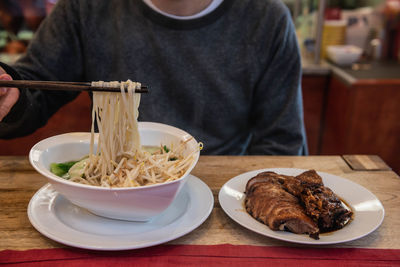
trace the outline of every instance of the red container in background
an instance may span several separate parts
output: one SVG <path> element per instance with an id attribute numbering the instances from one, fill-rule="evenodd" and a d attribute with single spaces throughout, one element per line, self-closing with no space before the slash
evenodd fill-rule
<path id="1" fill-rule="evenodd" d="M 325 20 L 340 20 L 341 18 L 341 9 L 337 7 L 329 7 L 325 9 L 325 13 L 324 14 Z"/>

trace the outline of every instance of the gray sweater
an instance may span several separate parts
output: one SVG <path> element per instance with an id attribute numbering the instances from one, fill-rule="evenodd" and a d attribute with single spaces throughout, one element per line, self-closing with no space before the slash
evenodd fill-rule
<path id="1" fill-rule="evenodd" d="M 41 25 L 24 56 L 13 66 L 15 78 L 39 80 L 94 81 L 133 80 L 149 86 L 151 92 L 141 97 L 139 121 L 150 121 L 166 123 L 186 130 L 204 144 L 203 154 L 306 154 L 306 148 L 300 83 L 301 77 L 301 63 L 294 28 L 287 8 L 279 0 L 226 0 L 213 12 L 198 19 L 184 21 L 167 18 L 152 10 L 140 0 L 60 0 L 52 12 Z M 78 93 L 39 91 L 22 91 L 19 101 L 0 125 L 0 138 L 11 138 L 29 134 L 46 123 L 49 117 L 62 106 L 75 98 Z"/>

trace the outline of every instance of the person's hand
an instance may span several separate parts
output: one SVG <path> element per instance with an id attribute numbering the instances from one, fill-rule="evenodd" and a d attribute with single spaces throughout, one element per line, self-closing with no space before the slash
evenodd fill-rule
<path id="1" fill-rule="evenodd" d="M 5 116 L 6 116 L 17 101 L 19 97 L 20 91 L 16 88 L 0 88 L 0 122 L 2 121 Z M 5 73 L 5 72 L 1 67 L 0 70 L 0 80 L 12 80 L 11 76 Z"/>

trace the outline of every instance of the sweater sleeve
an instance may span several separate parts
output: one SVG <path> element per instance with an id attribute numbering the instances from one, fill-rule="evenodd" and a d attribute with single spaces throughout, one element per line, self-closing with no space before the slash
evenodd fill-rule
<path id="1" fill-rule="evenodd" d="M 303 119 L 303 113 L 301 87 L 301 77 L 302 71 L 300 55 L 294 28 L 290 16 L 289 12 L 283 12 L 283 16 L 276 21 L 274 29 L 265 35 L 272 39 L 272 46 L 269 46 L 268 51 L 262 46 L 264 42 L 260 41 L 260 48 L 258 52 L 259 64 L 264 68 L 261 74 L 254 92 L 251 116 L 252 136 L 247 153 L 252 154 L 293 155 L 302 155 L 307 154 L 306 138 Z"/>
<path id="2" fill-rule="evenodd" d="M 35 80 L 49 80 L 78 81 L 82 79 L 82 65 L 81 46 L 79 28 L 79 11 L 74 0 L 62 0 L 57 3 L 52 12 L 42 23 L 31 42 L 25 55 L 12 66 L 13 68 L 2 65 L 6 70 L 14 79 Z M 18 101 L 7 116 L 0 123 L 0 138 L 8 139 L 27 135 L 46 124 L 48 120 L 60 107 L 76 98 L 79 92 L 70 92 L 30 90 L 22 90 Z"/>

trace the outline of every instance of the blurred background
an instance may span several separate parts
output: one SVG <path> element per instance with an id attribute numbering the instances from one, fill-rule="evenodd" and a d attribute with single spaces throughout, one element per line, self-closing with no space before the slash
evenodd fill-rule
<path id="1" fill-rule="evenodd" d="M 400 173 L 400 104 L 400 0 L 283 0 L 290 10 L 295 25 L 302 56 L 303 72 L 302 88 L 303 92 L 304 112 L 310 155 L 332 155 L 365 154 L 379 155 L 395 172 Z M 51 12 L 56 0 L 0 0 L 0 61 L 11 64 L 25 52 L 30 40 L 44 18 Z M 56 134 L 75 131 L 90 131 L 90 100 L 88 94 L 81 94 L 75 101 L 62 108 L 50 120 L 47 125 L 29 136 L 10 140 L 0 140 L 0 155 L 27 155 L 31 147 L 40 140 Z"/>
<path id="2" fill-rule="evenodd" d="M 315 49 L 320 49 L 320 56 L 324 59 L 329 58 L 326 52 L 327 45 L 355 45 L 363 50 L 362 58 L 369 57 L 369 59 L 400 59 L 399 40 L 400 1 L 396 0 L 297 0 L 283 0 L 290 9 L 296 26 L 298 38 L 304 56 L 314 56 Z M 321 46 L 315 48 L 319 38 L 321 38 Z M 323 27 L 321 31 L 318 31 L 319 27 Z"/>
<path id="3" fill-rule="evenodd" d="M 30 40 L 42 21 L 51 10 L 52 6 L 56 3 L 57 0 L 0 0 L 0 60 L 6 63 L 13 63 L 21 54 L 25 52 L 27 46 Z"/>

